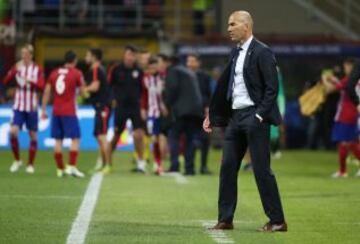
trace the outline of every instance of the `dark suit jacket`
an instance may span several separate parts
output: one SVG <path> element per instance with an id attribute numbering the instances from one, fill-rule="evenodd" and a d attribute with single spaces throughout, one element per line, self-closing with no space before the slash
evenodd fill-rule
<path id="1" fill-rule="evenodd" d="M 165 103 L 170 109 L 174 117 L 177 118 L 185 116 L 195 116 L 201 118 L 203 117 L 202 106 L 202 98 L 201 93 L 197 79 L 195 74 L 183 66 L 177 65 L 169 68 L 166 79 L 165 84 Z"/>
<path id="2" fill-rule="evenodd" d="M 264 121 L 274 125 L 277 125 L 281 123 L 281 116 L 276 101 L 278 93 L 278 80 L 275 57 L 269 47 L 254 38 L 250 44 L 245 58 L 243 74 L 246 87 L 250 97 L 255 104 L 256 109 L 256 113 L 262 117 Z M 233 49 L 230 56 L 230 60 L 219 79 L 215 92 L 211 100 L 209 112 L 210 125 L 217 127 L 225 127 L 227 125 L 232 113 L 232 102 L 227 100 L 227 94 L 228 84 L 230 77 L 231 66 L 235 52 L 235 49 Z"/>
<path id="3" fill-rule="evenodd" d="M 209 75 L 203 71 L 197 71 L 196 74 L 198 80 L 201 93 L 203 102 L 203 108 L 208 107 L 209 107 L 211 95 L 211 79 L 210 75 Z"/>

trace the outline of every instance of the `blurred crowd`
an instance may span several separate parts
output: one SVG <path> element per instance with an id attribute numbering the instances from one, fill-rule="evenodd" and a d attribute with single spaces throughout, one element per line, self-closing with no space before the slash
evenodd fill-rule
<path id="1" fill-rule="evenodd" d="M 102 26 L 106 26 L 105 30 L 109 31 L 124 30 L 129 30 L 135 28 L 143 30 L 158 30 L 164 28 L 164 19 L 166 11 L 171 11 L 171 17 L 174 11 L 165 7 L 165 0 L 101 0 L 38 0 L 3 0 L 1 6 L 1 12 L 16 19 L 27 27 L 39 27 L 43 26 L 52 27 L 79 27 L 86 29 Z M 189 12 L 192 16 L 193 26 L 193 33 L 200 36 L 205 33 L 205 14 L 208 9 L 212 8 L 214 4 L 214 0 L 192 0 L 191 7 Z"/>

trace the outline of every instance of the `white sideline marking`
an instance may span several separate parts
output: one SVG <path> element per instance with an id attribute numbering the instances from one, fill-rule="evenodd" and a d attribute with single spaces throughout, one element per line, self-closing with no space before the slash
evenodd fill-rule
<path id="1" fill-rule="evenodd" d="M 173 173 L 165 173 L 162 175 L 166 176 L 173 177 L 177 183 L 182 184 L 187 184 L 189 182 L 187 178 L 180 173 L 176 172 L 171 172 Z"/>
<path id="2" fill-rule="evenodd" d="M 212 238 L 215 243 L 223 244 L 230 243 L 236 243 L 231 238 L 227 236 L 225 232 L 222 230 L 209 230 L 208 228 L 213 226 L 218 222 L 216 221 L 209 221 L 203 220 L 205 221 L 201 221 L 203 227 L 205 227 L 206 231 L 207 234 Z"/>
<path id="3" fill-rule="evenodd" d="M 77 216 L 72 225 L 71 230 L 67 238 L 66 244 L 84 244 L 86 236 L 91 219 L 98 197 L 103 177 L 102 173 L 98 173 L 93 175 L 88 186 L 78 212 Z"/>

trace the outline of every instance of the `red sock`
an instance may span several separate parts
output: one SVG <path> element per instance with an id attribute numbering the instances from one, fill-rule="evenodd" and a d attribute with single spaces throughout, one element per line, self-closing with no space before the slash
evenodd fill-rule
<path id="1" fill-rule="evenodd" d="M 37 142 L 38 141 L 34 140 L 30 142 L 29 152 L 28 161 L 28 165 L 33 165 L 37 150 Z"/>
<path id="2" fill-rule="evenodd" d="M 18 139 L 17 137 L 13 137 L 9 140 L 11 141 L 11 146 L 15 160 L 19 161 L 20 160 L 19 145 Z"/>
<path id="3" fill-rule="evenodd" d="M 62 170 L 66 167 L 64 167 L 63 158 L 63 154 L 61 153 L 56 153 L 55 151 L 54 156 L 57 166 L 57 168 Z"/>
<path id="4" fill-rule="evenodd" d="M 153 145 L 153 153 L 154 159 L 157 165 L 160 166 L 161 166 L 161 159 L 160 146 L 158 142 L 155 142 Z"/>
<path id="5" fill-rule="evenodd" d="M 360 144 L 358 143 L 351 143 L 350 145 L 350 149 L 354 155 L 359 161 L 360 159 Z"/>
<path id="6" fill-rule="evenodd" d="M 76 166 L 77 159 L 78 153 L 78 151 L 70 151 L 69 154 L 69 165 L 74 166 Z"/>
<path id="7" fill-rule="evenodd" d="M 348 153 L 348 146 L 340 143 L 338 147 L 338 151 L 340 167 L 340 173 L 346 173 L 347 169 L 346 168 L 346 160 Z"/>

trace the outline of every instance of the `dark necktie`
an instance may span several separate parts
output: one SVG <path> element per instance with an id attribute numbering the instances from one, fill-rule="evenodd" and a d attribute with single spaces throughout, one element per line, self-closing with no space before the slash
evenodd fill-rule
<path id="1" fill-rule="evenodd" d="M 230 101 L 232 97 L 234 85 L 235 75 L 235 71 L 237 60 L 239 56 L 240 52 L 240 51 L 244 50 L 240 47 L 239 46 L 236 50 L 232 60 L 231 68 L 228 86 L 227 93 L 227 100 Z"/>

